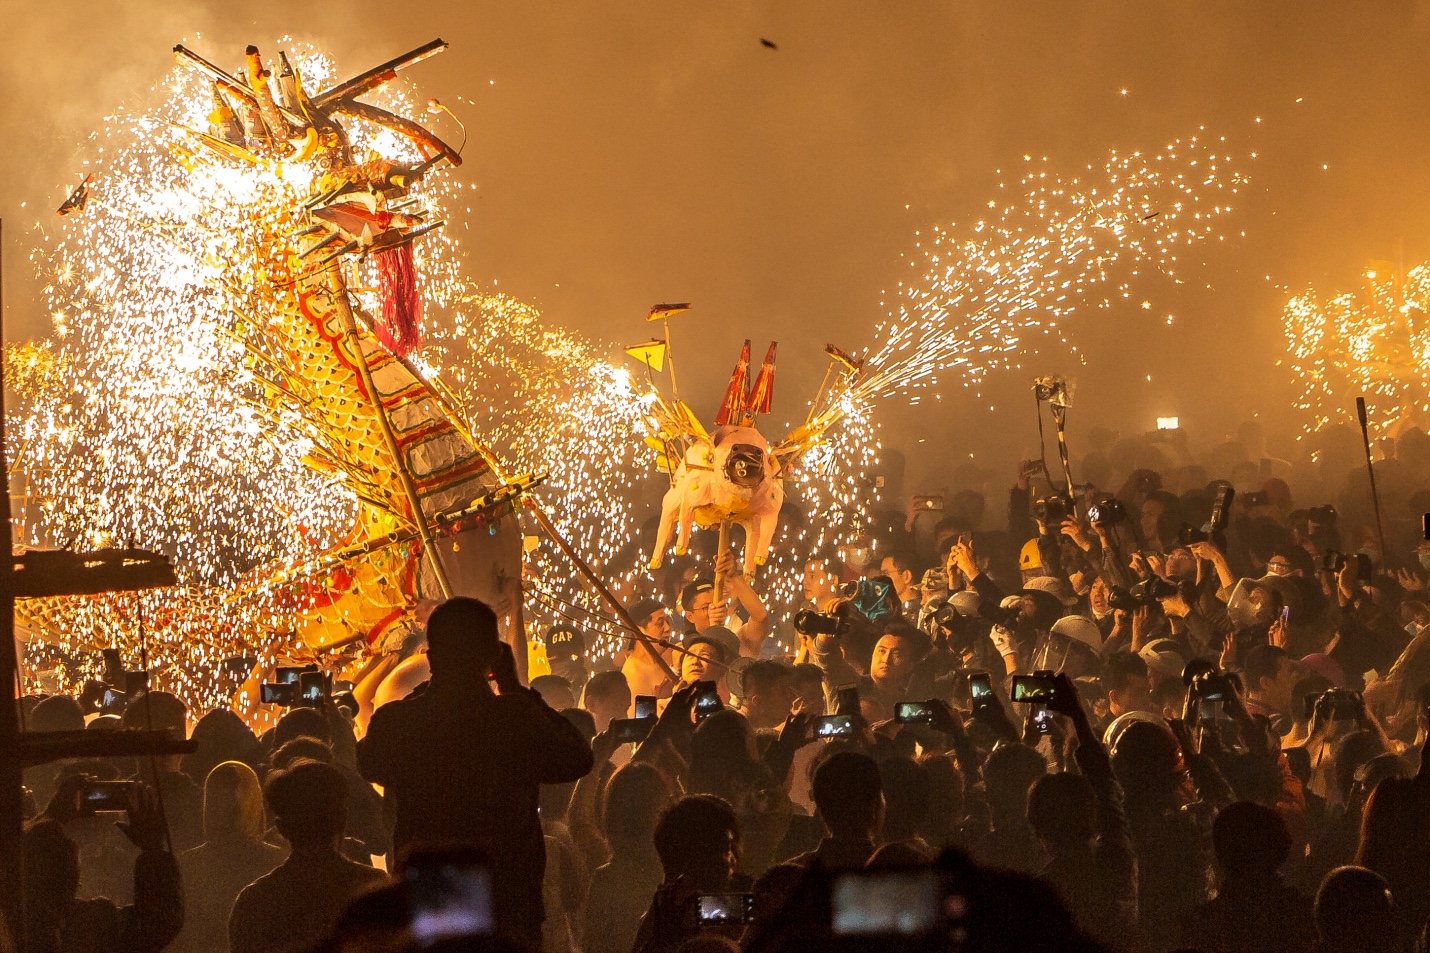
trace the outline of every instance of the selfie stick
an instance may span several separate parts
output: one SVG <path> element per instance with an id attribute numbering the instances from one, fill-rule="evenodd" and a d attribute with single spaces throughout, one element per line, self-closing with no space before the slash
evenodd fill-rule
<path id="1" fill-rule="evenodd" d="M 1366 403 L 1364 397 L 1357 397 L 1356 402 L 1358 419 L 1362 433 L 1374 510 L 1381 553 L 1382 570 L 1386 567 L 1388 555 L 1383 530 L 1378 492 L 1374 475 L 1370 442 L 1368 432 L 1368 424 Z"/>

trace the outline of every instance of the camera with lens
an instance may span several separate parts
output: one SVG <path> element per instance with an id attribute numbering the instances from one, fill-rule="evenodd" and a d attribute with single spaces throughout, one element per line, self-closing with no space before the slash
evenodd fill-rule
<path id="1" fill-rule="evenodd" d="M 1064 494 L 1053 494 L 1046 498 L 1036 501 L 1033 506 L 1033 514 L 1035 519 L 1046 527 L 1052 528 L 1059 526 L 1073 514 L 1074 508 L 1072 501 Z"/>
<path id="2" fill-rule="evenodd" d="M 1349 560 L 1355 560 L 1358 577 L 1363 580 L 1369 580 L 1373 571 L 1373 564 L 1371 559 L 1367 554 L 1358 552 L 1347 555 L 1328 548 L 1323 557 L 1322 570 L 1337 574 L 1344 570 Z"/>
<path id="3" fill-rule="evenodd" d="M 1326 504 L 1309 509 L 1306 516 L 1307 522 L 1321 525 L 1331 525 L 1337 523 L 1338 513 L 1332 504 Z"/>
<path id="4" fill-rule="evenodd" d="M 1359 694 L 1351 690 L 1340 688 L 1330 688 L 1315 700 L 1313 708 L 1323 712 L 1324 716 L 1333 721 L 1342 720 L 1356 720 L 1360 717 L 1363 703 Z"/>
<path id="5" fill-rule="evenodd" d="M 1006 608 L 994 603 L 986 602 L 980 605 L 978 612 L 979 616 L 994 625 L 1007 629 L 1013 629 L 1018 623 L 1022 613 L 1021 605 L 1017 605 Z"/>
<path id="6" fill-rule="evenodd" d="M 1177 586 L 1156 576 L 1153 576 L 1136 584 L 1129 589 L 1113 586 L 1109 593 L 1109 606 L 1115 610 L 1132 611 L 1158 603 L 1162 599 L 1172 598 L 1180 592 Z"/>
<path id="7" fill-rule="evenodd" d="M 1179 544 L 1183 546 L 1190 546 L 1194 544 L 1212 541 L 1211 534 L 1204 529 L 1195 527 L 1184 523 L 1179 530 L 1178 539 Z"/>
<path id="8" fill-rule="evenodd" d="M 1127 512 L 1121 500 L 1114 497 L 1109 497 L 1090 505 L 1088 509 L 1088 518 L 1094 525 L 1111 526 L 1124 522 L 1127 518 Z"/>
<path id="9" fill-rule="evenodd" d="M 849 629 L 849 621 L 841 614 L 827 614 L 805 609 L 796 613 L 793 619 L 794 628 L 801 634 L 813 637 L 821 635 L 842 635 Z"/>
<path id="10" fill-rule="evenodd" d="M 949 635 L 954 635 L 962 631 L 965 624 L 962 616 L 953 604 L 946 602 L 934 610 L 932 618 L 938 629 Z"/>
<path id="11" fill-rule="evenodd" d="M 1203 701 L 1222 701 L 1231 698 L 1235 695 L 1235 685 L 1227 674 L 1221 671 L 1213 669 L 1196 674 L 1192 679 L 1190 689 L 1193 695 Z"/>

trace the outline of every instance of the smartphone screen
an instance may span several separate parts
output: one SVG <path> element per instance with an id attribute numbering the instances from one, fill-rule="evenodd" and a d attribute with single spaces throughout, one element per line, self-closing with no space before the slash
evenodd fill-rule
<path id="1" fill-rule="evenodd" d="M 119 812 L 127 812 L 131 805 L 131 792 L 133 784 L 127 781 L 95 781 L 87 783 L 80 793 L 80 808 L 83 813 Z"/>
<path id="2" fill-rule="evenodd" d="M 657 716 L 657 698 L 654 696 L 649 696 L 637 695 L 634 700 L 634 719 L 653 718 Z"/>
<path id="3" fill-rule="evenodd" d="M 283 684 L 265 683 L 260 686 L 260 701 L 265 704 L 288 706 L 293 704 L 297 686 L 291 683 Z"/>
<path id="4" fill-rule="evenodd" d="M 302 674 L 315 670 L 307 666 L 288 666 L 275 668 L 275 683 L 282 684 L 297 683 Z"/>
<path id="5" fill-rule="evenodd" d="M 464 863 L 452 862 L 408 868 L 406 876 L 411 903 L 410 931 L 417 944 L 425 947 L 447 938 L 491 934 L 493 923 L 491 875 L 487 867 Z"/>
<path id="6" fill-rule="evenodd" d="M 1051 733 L 1053 712 L 1044 707 L 1039 706 L 1032 713 L 1033 722 L 1038 733 L 1046 735 Z"/>
<path id="7" fill-rule="evenodd" d="M 320 705 L 326 697 L 326 677 L 320 672 L 305 672 L 300 676 L 298 685 L 302 704 L 314 706 Z"/>
<path id="8" fill-rule="evenodd" d="M 723 893 L 721 894 L 701 894 L 697 901 L 697 916 L 700 923 L 716 925 L 747 924 L 751 922 L 754 910 L 754 895 L 746 893 Z"/>
<path id="9" fill-rule="evenodd" d="M 1039 675 L 1014 675 L 1012 681 L 1012 701 L 1022 703 L 1041 703 L 1045 704 L 1051 700 L 1053 695 L 1053 683 L 1050 677 Z"/>
<path id="10" fill-rule="evenodd" d="M 932 720 L 934 711 L 932 705 L 926 702 L 900 702 L 895 705 L 894 718 L 897 723 L 908 724 L 929 724 Z"/>
<path id="11" fill-rule="evenodd" d="M 653 717 L 640 717 L 631 719 L 615 719 L 610 722 L 609 728 L 614 739 L 621 744 L 632 743 L 638 743 L 646 739 L 656 723 L 657 719 Z"/>
<path id="12" fill-rule="evenodd" d="M 853 737 L 855 732 L 853 716 L 846 714 L 838 714 L 817 717 L 814 721 L 814 732 L 816 737 L 821 739 L 847 737 Z"/>
<path id="13" fill-rule="evenodd" d="M 723 709 L 724 705 L 720 698 L 716 684 L 710 681 L 699 681 L 695 683 L 697 690 L 696 694 L 695 713 L 697 718 L 702 718 Z"/>
<path id="14" fill-rule="evenodd" d="M 983 672 L 977 672 L 969 674 L 970 695 L 975 705 L 992 698 L 994 693 L 990 674 Z"/>
<path id="15" fill-rule="evenodd" d="M 831 899 L 832 929 L 837 936 L 921 936 L 935 930 L 939 919 L 939 887 L 936 870 L 860 871 L 837 874 L 834 880 Z"/>

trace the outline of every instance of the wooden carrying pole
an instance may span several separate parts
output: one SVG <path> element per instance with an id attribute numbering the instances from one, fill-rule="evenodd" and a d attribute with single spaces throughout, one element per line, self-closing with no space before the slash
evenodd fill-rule
<path id="1" fill-rule="evenodd" d="M 426 554 L 430 558 L 434 574 L 444 599 L 452 598 L 452 588 L 414 482 L 408 470 L 381 399 L 374 384 L 366 353 L 363 349 L 338 261 L 334 261 L 327 269 L 328 286 L 343 324 L 343 328 L 361 377 L 412 511 L 414 520 Z"/>

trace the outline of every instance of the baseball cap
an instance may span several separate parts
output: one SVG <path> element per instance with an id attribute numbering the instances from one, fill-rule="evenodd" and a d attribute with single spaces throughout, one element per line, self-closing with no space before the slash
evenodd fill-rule
<path id="1" fill-rule="evenodd" d="M 1043 566 L 1037 540 L 1036 538 L 1026 542 L 1021 549 L 1019 557 L 1019 566 L 1022 571 L 1042 570 Z"/>
<path id="2" fill-rule="evenodd" d="M 647 598 L 638 601 L 630 608 L 629 613 L 632 620 L 639 626 L 645 625 L 656 612 L 666 607 L 659 600 Z"/>
<path id="3" fill-rule="evenodd" d="M 696 596 L 705 592 L 713 592 L 714 586 L 714 581 L 706 577 L 700 577 L 685 585 L 681 591 L 680 600 L 680 605 L 682 612 L 688 612 Z"/>
<path id="4" fill-rule="evenodd" d="M 582 656 L 585 651 L 585 640 L 581 633 L 569 625 L 556 625 L 547 630 L 543 637 L 545 644 L 548 659 L 557 658 L 576 658 Z"/>

